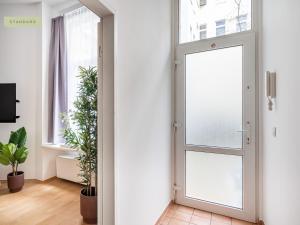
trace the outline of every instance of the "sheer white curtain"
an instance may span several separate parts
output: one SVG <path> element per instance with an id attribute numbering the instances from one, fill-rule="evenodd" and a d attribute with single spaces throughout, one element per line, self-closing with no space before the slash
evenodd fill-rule
<path id="1" fill-rule="evenodd" d="M 65 24 L 67 45 L 68 77 L 68 111 L 73 110 L 73 102 L 75 101 L 77 93 L 78 81 L 77 75 L 79 74 L 79 66 L 86 67 L 93 66 L 97 66 L 97 54 L 98 50 L 97 45 L 97 25 L 100 20 L 100 18 L 84 6 L 69 13 L 65 14 Z"/>

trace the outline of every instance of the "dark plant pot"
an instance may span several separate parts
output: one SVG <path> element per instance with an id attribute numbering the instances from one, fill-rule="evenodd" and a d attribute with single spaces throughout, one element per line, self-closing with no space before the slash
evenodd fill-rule
<path id="1" fill-rule="evenodd" d="M 82 189 L 81 191 L 80 200 L 80 208 L 81 214 L 83 218 L 83 221 L 88 224 L 97 224 L 97 197 L 95 193 L 95 189 L 93 186 L 92 195 L 93 196 L 87 196 L 86 193 L 86 189 Z"/>
<path id="2" fill-rule="evenodd" d="M 20 191 L 24 185 L 24 172 L 20 171 L 16 173 L 18 174 L 14 176 L 13 177 L 13 173 L 9 173 L 7 176 L 8 187 L 11 193 L 14 193 Z"/>

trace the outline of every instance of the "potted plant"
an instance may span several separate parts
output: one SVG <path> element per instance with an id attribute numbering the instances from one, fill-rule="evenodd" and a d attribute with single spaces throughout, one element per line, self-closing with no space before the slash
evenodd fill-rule
<path id="1" fill-rule="evenodd" d="M 80 209 L 84 222 L 89 224 L 93 223 L 97 223 L 97 144 L 97 71 L 95 67 L 91 67 L 87 68 L 79 67 L 80 72 L 78 78 L 79 76 L 80 81 L 78 89 L 78 95 L 74 104 L 74 111 L 63 115 L 63 119 L 65 127 L 63 135 L 66 143 L 70 148 L 77 149 L 79 153 L 79 163 L 83 187 L 80 196 Z"/>
<path id="2" fill-rule="evenodd" d="M 6 166 L 11 164 L 12 168 L 12 172 L 7 175 L 8 188 L 12 193 L 20 191 L 24 185 L 24 172 L 22 171 L 18 171 L 18 165 L 24 163 L 27 158 L 28 154 L 28 150 L 25 146 L 27 137 L 26 129 L 23 127 L 16 131 L 11 133 L 10 137 L 9 142 L 8 144 L 4 144 L 0 143 L 0 163 Z"/>

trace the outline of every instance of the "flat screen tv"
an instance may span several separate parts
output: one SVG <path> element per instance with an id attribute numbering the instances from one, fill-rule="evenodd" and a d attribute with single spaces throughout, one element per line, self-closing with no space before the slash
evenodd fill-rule
<path id="1" fill-rule="evenodd" d="M 0 123 L 15 123 L 16 121 L 16 84 L 14 83 L 8 83 L 6 84 L 0 84 Z"/>

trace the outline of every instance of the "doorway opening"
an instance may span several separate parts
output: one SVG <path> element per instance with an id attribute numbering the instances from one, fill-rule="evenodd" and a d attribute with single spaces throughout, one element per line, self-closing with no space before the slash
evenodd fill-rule
<path id="1" fill-rule="evenodd" d="M 175 118 L 175 127 L 176 131 L 175 140 L 175 171 L 174 186 L 176 203 L 238 219 L 255 222 L 256 218 L 256 109 L 255 95 L 256 91 L 255 34 L 255 1 L 247 0 L 233 1 L 229 0 L 219 1 L 208 1 L 200 5 L 195 1 L 177 0 L 177 10 L 176 38 Z"/>
<path id="2" fill-rule="evenodd" d="M 83 0 L 78 3 L 66 6 L 65 5 L 59 6 L 60 10 L 57 16 L 65 16 L 67 33 L 66 37 L 69 50 L 69 74 L 72 76 L 68 85 L 70 93 L 69 101 L 72 110 L 72 102 L 78 98 L 76 91 L 78 91 L 76 85 L 81 82 L 75 78 L 78 73 L 78 67 L 90 68 L 94 68 L 97 73 L 98 78 L 97 97 L 97 109 L 98 113 L 97 126 L 97 177 L 93 178 L 92 185 L 98 184 L 98 190 L 97 194 L 98 202 L 97 210 L 98 218 L 98 224 L 115 224 L 114 191 L 115 188 L 114 179 L 114 122 L 115 118 L 114 113 L 114 102 L 115 52 L 115 44 L 114 31 L 115 27 L 114 10 L 99 1 L 85 1 Z M 45 144 L 45 148 L 69 150 L 61 145 L 53 145 Z M 49 152 L 53 158 L 62 153 L 58 152 L 54 154 Z M 73 129 L 76 129 L 76 125 L 74 125 Z"/>

